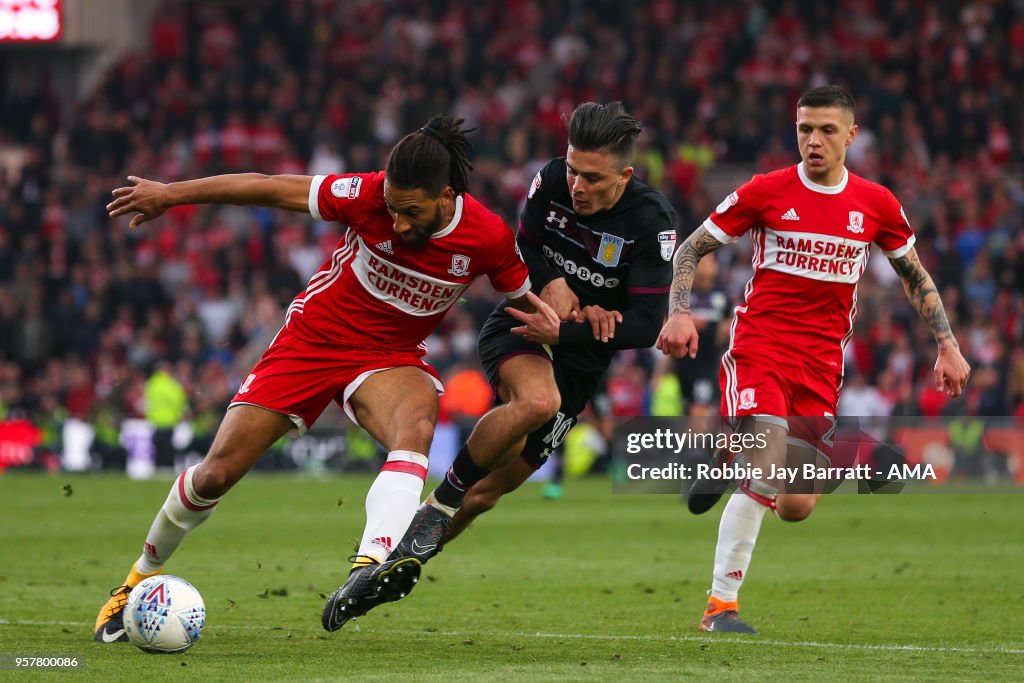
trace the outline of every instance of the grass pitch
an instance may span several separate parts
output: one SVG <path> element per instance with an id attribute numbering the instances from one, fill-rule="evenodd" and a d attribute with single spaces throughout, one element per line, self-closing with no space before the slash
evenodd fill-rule
<path id="1" fill-rule="evenodd" d="M 320 613 L 326 598 L 344 579 L 353 545 L 361 532 L 368 476 L 316 479 L 250 475 L 228 495 L 213 518 L 187 540 L 166 569 L 195 583 L 205 598 L 209 617 L 202 639 L 184 655 L 147 655 L 129 644 L 101 645 L 91 641 L 95 613 L 132 563 L 171 480 L 136 482 L 117 477 L 6 473 L 0 484 L 0 655 L 79 655 L 86 664 L 81 671 L 0 672 L 0 680 L 161 680 L 171 677 L 203 681 L 426 680 L 673 680 L 689 676 L 710 680 L 758 680 L 767 675 L 802 680 L 1021 680 L 1024 670 L 1024 495 L 1007 493 L 877 496 L 831 495 L 807 521 L 796 525 L 766 518 L 742 598 L 743 616 L 762 632 L 760 636 L 713 636 L 696 631 L 708 587 L 720 508 L 695 518 L 672 496 L 612 494 L 609 482 L 598 479 L 569 483 L 565 500 L 541 501 L 538 487 L 526 485 L 424 568 L 424 579 L 408 599 L 378 609 L 333 634 L 320 630 Z"/>

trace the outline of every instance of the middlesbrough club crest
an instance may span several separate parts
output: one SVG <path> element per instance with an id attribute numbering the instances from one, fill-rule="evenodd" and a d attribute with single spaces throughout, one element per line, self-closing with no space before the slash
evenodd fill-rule
<path id="1" fill-rule="evenodd" d="M 452 275 L 459 277 L 465 276 L 469 274 L 470 257 L 461 254 L 457 254 L 452 256 L 452 261 L 451 268 L 447 271 Z"/>
<path id="2" fill-rule="evenodd" d="M 849 222 L 847 229 L 851 232 L 857 234 L 864 232 L 864 217 L 862 212 L 854 211 L 849 211 Z"/>
<path id="3" fill-rule="evenodd" d="M 752 388 L 746 388 L 741 391 L 739 395 L 739 409 L 746 410 L 757 408 L 758 406 L 755 396 L 755 390 Z"/>

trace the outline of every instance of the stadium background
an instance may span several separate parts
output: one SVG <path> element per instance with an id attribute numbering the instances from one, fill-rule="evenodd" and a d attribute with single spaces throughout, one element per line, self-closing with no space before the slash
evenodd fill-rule
<path id="1" fill-rule="evenodd" d="M 514 225 L 530 179 L 547 158 L 564 152 L 565 132 L 560 117 L 581 101 L 621 99 L 646 126 L 636 164 L 638 176 L 665 192 L 680 213 L 679 236 L 685 237 L 722 197 L 752 174 L 798 161 L 792 125 L 795 96 L 811 85 L 840 82 L 857 96 L 860 133 L 848 157 L 849 168 L 894 190 L 917 232 L 920 258 L 938 282 L 952 323 L 974 372 L 966 397 L 950 403 L 930 386 L 934 347 L 884 258 L 877 255 L 862 282 L 843 408 L 848 415 L 944 415 L 970 419 L 1024 414 L 1024 183 L 1024 9 L 1019 2 L 876 3 L 716 2 L 379 2 L 231 0 L 221 2 L 26 0 L 0 6 L 57 7 L 64 13 L 61 35 L 53 42 L 0 44 L 0 435 L 2 464 L 66 469 L 125 468 L 125 457 L 146 475 L 155 453 L 160 466 L 201 456 L 230 397 L 281 323 L 284 308 L 336 242 L 340 226 L 263 208 L 179 207 L 137 232 L 105 216 L 110 191 L 131 174 L 167 181 L 227 172 L 318 173 L 380 169 L 391 145 L 435 111 L 455 111 L 476 129 L 472 191 Z M 489 402 L 475 363 L 475 332 L 495 301 L 483 282 L 429 340 L 430 357 L 449 384 L 440 431 L 448 446 Z M 606 380 L 612 415 L 670 414 L 689 411 L 671 382 L 672 367 L 654 351 L 621 352 Z M 375 447 L 348 429 L 340 410 L 330 409 L 302 449 L 285 443 L 262 466 L 319 468 L 373 463 Z M 751 271 L 746 243 L 720 251 L 717 287 L 735 304 Z M 1013 457 L 964 471 L 1011 477 Z M 980 445 L 968 427 L 959 433 L 968 451 Z"/>

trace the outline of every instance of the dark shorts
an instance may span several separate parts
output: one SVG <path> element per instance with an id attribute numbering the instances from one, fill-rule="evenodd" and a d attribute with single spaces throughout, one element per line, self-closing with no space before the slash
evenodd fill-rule
<path id="1" fill-rule="evenodd" d="M 676 366 L 675 373 L 680 385 L 682 395 L 686 404 L 693 404 L 705 406 L 712 406 L 719 400 L 719 387 L 717 363 L 712 364 L 711 369 L 698 365 L 699 361 L 686 360 L 688 368 L 682 369 Z"/>
<path id="2" fill-rule="evenodd" d="M 562 397 L 559 412 L 547 423 L 528 435 L 526 445 L 521 456 L 533 469 L 539 469 L 554 450 L 558 448 L 588 402 L 597 392 L 603 368 L 597 372 L 580 370 L 573 354 L 554 348 L 551 354 L 545 346 L 524 340 L 508 330 L 522 324 L 499 308 L 490 315 L 481 330 L 478 343 L 478 353 L 481 365 L 492 387 L 497 389 L 500 369 L 503 363 L 513 357 L 526 354 L 537 355 L 551 360 L 557 386 Z"/>

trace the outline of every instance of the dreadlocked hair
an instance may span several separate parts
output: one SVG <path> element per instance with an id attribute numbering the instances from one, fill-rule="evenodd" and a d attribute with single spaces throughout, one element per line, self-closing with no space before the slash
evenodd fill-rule
<path id="1" fill-rule="evenodd" d="M 391 151 L 386 168 L 387 181 L 393 186 L 400 189 L 421 189 L 436 198 L 446 186 L 451 186 L 456 195 L 463 195 L 468 189 L 468 174 L 473 167 L 468 158 L 468 151 L 471 146 L 466 134 L 475 129 L 459 129 L 465 119 L 442 115 L 433 115 L 423 127 L 401 139 Z"/>
<path id="2" fill-rule="evenodd" d="M 616 101 L 606 104 L 587 102 L 580 104 L 569 117 L 562 116 L 568 128 L 568 140 L 570 145 L 582 151 L 599 151 L 604 150 L 621 160 L 624 167 L 631 163 L 635 151 L 636 141 L 642 130 L 642 126 L 638 120 L 627 114 L 621 102 Z"/>

